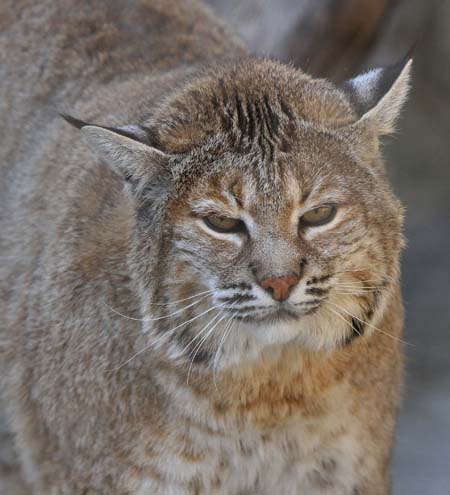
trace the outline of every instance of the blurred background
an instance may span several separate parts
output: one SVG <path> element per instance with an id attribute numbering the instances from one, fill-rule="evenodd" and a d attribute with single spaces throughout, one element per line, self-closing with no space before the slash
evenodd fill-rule
<path id="1" fill-rule="evenodd" d="M 398 429 L 393 472 L 393 495 L 450 495 L 450 192 L 450 0 L 209 0 L 219 14 L 231 24 L 254 52 L 275 57 L 300 67 L 312 74 L 339 82 L 366 69 L 399 61 L 415 45 L 414 53 L 413 88 L 396 136 L 385 141 L 385 153 L 395 190 L 407 208 L 406 234 L 408 245 L 403 258 L 403 279 L 406 313 L 407 364 L 404 397 Z"/>

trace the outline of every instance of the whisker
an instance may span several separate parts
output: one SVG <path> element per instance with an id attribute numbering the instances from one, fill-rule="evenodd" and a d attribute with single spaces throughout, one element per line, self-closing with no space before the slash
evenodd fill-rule
<path id="1" fill-rule="evenodd" d="M 334 293 L 339 294 L 356 295 L 367 294 L 376 293 L 380 292 L 378 290 L 370 289 L 336 289 L 335 288 Z"/>
<path id="2" fill-rule="evenodd" d="M 212 293 L 216 290 L 212 289 L 210 290 L 204 291 L 196 294 L 189 297 L 166 303 L 150 303 L 150 305 L 161 306 L 167 306 L 172 305 L 189 300 L 190 300 L 202 295 Z"/>
<path id="3" fill-rule="evenodd" d="M 164 333 L 160 338 L 155 340 L 151 342 L 142 349 L 138 351 L 127 360 L 119 366 L 109 371 L 117 371 L 130 362 L 135 358 L 144 352 L 151 347 L 155 346 L 159 341 L 166 339 L 174 333 L 178 329 L 191 322 L 216 309 L 224 305 L 221 304 L 210 308 L 196 316 L 178 325 L 167 332 Z"/>
<path id="4" fill-rule="evenodd" d="M 201 331 L 197 333 L 183 349 L 182 348 L 181 354 L 183 354 L 187 351 L 194 341 L 195 341 L 202 336 L 202 335 L 214 321 L 222 315 L 222 311 L 219 312 L 219 313 L 209 320 L 209 322 L 203 327 Z M 219 306 L 223 306 L 222 307 L 227 303 L 224 303 Z M 235 303 L 229 307 L 231 308 Z"/>
<path id="5" fill-rule="evenodd" d="M 337 286 L 337 290 L 341 290 L 343 291 L 348 290 L 352 290 L 371 291 L 378 292 L 381 290 L 378 288 L 369 287 L 355 286 Z"/>
<path id="6" fill-rule="evenodd" d="M 371 286 L 363 286 L 363 287 L 359 284 L 366 284 L 371 282 L 369 281 L 354 281 L 352 282 L 338 282 L 334 283 L 334 286 L 341 286 L 345 287 L 349 286 L 351 287 L 374 288 L 378 288 L 380 287 L 375 285 Z M 372 282 L 377 282 L 375 281 L 374 281 Z"/>
<path id="7" fill-rule="evenodd" d="M 116 314 L 124 318 L 135 321 L 140 321 L 144 322 L 153 321 L 157 321 L 171 317 L 180 313 L 191 307 L 192 307 L 198 304 L 203 300 L 210 296 L 209 295 L 205 295 L 198 300 L 172 313 L 160 317 L 152 318 L 137 318 L 128 316 L 121 313 L 113 308 L 103 301 L 102 302 L 106 307 Z"/>
<path id="8" fill-rule="evenodd" d="M 365 267 L 357 268 L 353 269 L 338 271 L 334 272 L 334 274 L 339 274 L 346 273 L 357 272 L 372 269 L 374 268 L 371 266 L 367 266 Z"/>
<path id="9" fill-rule="evenodd" d="M 368 266 L 368 267 L 346 270 L 338 271 L 333 273 L 332 276 L 342 274 L 359 272 L 367 270 L 373 270 L 373 266 Z M 385 274 L 383 274 L 381 278 L 384 280 L 393 282 L 397 280 L 397 278 L 396 277 Z M 379 282 L 378 280 L 374 280 L 375 282 Z M 373 272 L 372 275 L 374 275 Z"/>
<path id="10" fill-rule="evenodd" d="M 220 310 L 219 313 L 218 313 L 211 318 L 206 324 L 189 342 L 180 352 L 181 355 L 183 355 L 195 341 L 201 337 L 209 328 L 211 324 L 212 324 L 220 317 L 221 317 L 222 313 Z"/>
<path id="11" fill-rule="evenodd" d="M 217 383 L 216 378 L 216 373 L 218 362 L 222 348 L 227 337 L 231 331 L 232 327 L 233 327 L 236 320 L 236 316 L 232 316 L 228 321 L 225 327 L 225 329 L 216 352 L 214 361 L 213 366 L 213 379 L 214 385 L 217 391 L 218 391 Z"/>
<path id="12" fill-rule="evenodd" d="M 193 350 L 192 353 L 192 358 L 191 358 L 188 370 L 186 382 L 186 385 L 189 385 L 189 381 L 192 368 L 193 365 L 196 357 L 200 349 L 203 344 L 212 334 L 217 325 L 221 323 L 226 316 L 227 315 L 222 315 L 218 321 L 214 324 L 197 344 Z"/>
<path id="13" fill-rule="evenodd" d="M 197 345 L 193 351 L 194 353 L 192 358 L 190 364 L 188 371 L 186 384 L 188 385 L 191 372 L 193 364 L 198 353 L 201 347 L 212 334 L 214 330 L 217 326 L 219 324 L 227 317 L 227 313 L 225 313 L 212 327 Z"/>
<path id="14" fill-rule="evenodd" d="M 134 321 L 145 321 L 144 319 L 140 318 L 131 317 L 127 315 L 125 315 L 116 310 L 103 301 L 100 302 L 105 306 L 111 311 L 116 314 L 124 318 Z"/>
<path id="15" fill-rule="evenodd" d="M 323 309 L 338 317 L 343 321 L 349 326 L 353 329 L 351 322 L 350 322 L 343 317 L 342 315 L 330 308 L 326 306 L 325 305 Z M 359 336 L 362 336 L 362 334 L 358 331 L 355 329 Z"/>
<path id="16" fill-rule="evenodd" d="M 336 304 L 329 301 L 329 303 L 334 305 L 337 308 L 347 314 L 351 317 L 354 318 L 365 325 L 366 325 L 383 334 L 406 345 L 413 346 L 414 348 L 414 344 L 408 342 L 389 333 L 382 330 L 370 323 L 363 320 Z"/>
<path id="17" fill-rule="evenodd" d="M 360 342 L 364 343 L 366 347 L 369 347 L 367 340 L 363 339 L 362 340 L 363 334 L 354 326 L 352 321 L 347 321 L 342 315 L 328 307 L 324 307 L 327 311 L 332 313 L 340 318 L 349 325 L 349 326 L 351 330 L 356 332 L 359 337 L 361 337 Z"/>
<path id="18" fill-rule="evenodd" d="M 188 386 L 191 369 L 196 356 L 201 346 L 212 333 L 217 326 L 227 315 L 225 312 L 225 315 L 217 322 L 200 343 L 199 342 L 198 348 L 193 357 L 190 364 L 187 377 L 187 384 Z M 233 315 L 228 321 L 225 326 L 225 329 L 224 334 L 222 337 L 222 342 L 225 334 L 228 330 L 227 324 L 228 325 L 230 321 L 233 322 Z M 230 306 L 230 310 L 234 305 L 238 303 L 238 301 L 236 301 Z M 213 366 L 213 375 L 215 381 L 215 377 L 214 364 Z M 204 329 L 203 329 L 201 333 L 203 333 Z M 216 359 L 217 357 L 217 351 L 216 353 Z M 191 342 L 189 345 L 191 345 L 192 341 Z M 219 347 L 220 349 L 220 345 L 219 343 Z"/>

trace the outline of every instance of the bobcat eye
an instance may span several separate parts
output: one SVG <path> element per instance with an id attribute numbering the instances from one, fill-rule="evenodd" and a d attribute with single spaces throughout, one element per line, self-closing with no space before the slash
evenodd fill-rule
<path id="1" fill-rule="evenodd" d="M 225 217 L 216 215 L 212 215 L 204 218 L 203 219 L 206 225 L 213 230 L 218 232 L 225 233 L 245 232 L 246 230 L 245 224 L 242 220 L 234 218 Z"/>
<path id="2" fill-rule="evenodd" d="M 313 209 L 305 213 L 300 219 L 300 227 L 314 227 L 323 225 L 330 222 L 335 216 L 336 212 L 336 205 L 324 205 Z"/>

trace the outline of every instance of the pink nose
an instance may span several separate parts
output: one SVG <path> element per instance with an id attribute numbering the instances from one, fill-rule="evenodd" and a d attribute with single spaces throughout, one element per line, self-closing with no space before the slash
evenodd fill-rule
<path id="1" fill-rule="evenodd" d="M 268 291 L 274 299 L 281 302 L 288 298 L 293 287 L 297 285 L 299 281 L 298 275 L 294 274 L 287 274 L 289 275 L 267 277 L 260 282 L 261 287 Z"/>

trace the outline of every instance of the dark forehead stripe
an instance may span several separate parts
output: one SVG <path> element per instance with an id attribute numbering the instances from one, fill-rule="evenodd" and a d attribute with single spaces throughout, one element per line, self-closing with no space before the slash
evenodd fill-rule
<path id="1" fill-rule="evenodd" d="M 264 94 L 264 104 L 267 117 L 266 124 L 270 133 L 278 136 L 278 132 L 280 124 L 280 121 L 277 115 L 273 110 L 270 104 L 267 94 Z"/>
<path id="2" fill-rule="evenodd" d="M 262 161 L 273 161 L 277 148 L 286 151 L 287 140 L 292 134 L 292 126 L 295 119 L 294 112 L 287 103 L 283 101 L 279 95 L 271 99 L 268 94 L 250 94 L 241 91 L 236 87 L 229 89 L 219 77 L 217 91 L 212 93 L 211 102 L 222 123 L 222 128 L 225 133 L 231 134 L 241 151 L 249 152 L 251 148 L 259 148 Z"/>
<path id="3" fill-rule="evenodd" d="M 278 197 L 282 192 L 284 183 L 281 163 L 277 151 L 286 152 L 289 148 L 289 142 L 297 125 L 295 116 L 293 111 L 286 102 L 282 102 L 281 97 L 277 95 L 271 97 L 266 93 L 255 94 L 240 90 L 235 86 L 231 87 L 226 85 L 222 79 L 218 79 L 216 90 L 211 94 L 211 105 L 215 108 L 216 118 L 221 124 L 221 129 L 236 152 L 248 154 L 250 158 L 251 167 L 257 190 L 263 192 L 266 198 L 269 194 L 273 210 L 276 206 L 274 200 L 274 195 Z"/>
<path id="4" fill-rule="evenodd" d="M 354 121 L 355 115 L 343 93 L 325 81 L 312 79 L 301 71 L 267 59 L 254 59 L 235 62 L 219 67 L 213 65 L 196 75 L 164 102 L 145 124 L 156 129 L 163 150 L 173 153 L 188 153 L 195 147 L 206 144 L 211 150 L 215 143 L 221 147 L 231 144 L 236 148 L 235 143 L 245 147 L 251 144 L 256 148 L 263 142 L 268 160 L 273 152 L 285 151 L 289 144 L 289 137 L 301 121 L 329 125 L 333 128 Z"/>
<path id="5" fill-rule="evenodd" d="M 249 193 L 258 200 L 272 205 L 271 211 L 278 210 L 286 201 L 286 189 L 297 177 L 298 152 L 302 147 L 302 139 L 309 140 L 305 133 L 304 121 L 313 123 L 308 129 L 313 128 L 315 122 L 323 122 L 327 113 L 323 110 L 330 103 L 333 116 L 340 100 L 326 85 L 311 82 L 309 78 L 296 71 L 284 68 L 267 61 L 254 64 L 242 63 L 228 67 L 226 71 L 212 69 L 195 80 L 159 110 L 151 125 L 157 128 L 164 148 L 180 159 L 172 169 L 177 173 L 177 190 L 185 191 L 199 175 L 224 177 L 234 168 L 237 177 L 241 172 L 248 174 Z M 305 140 L 306 148 L 311 148 Z"/>

